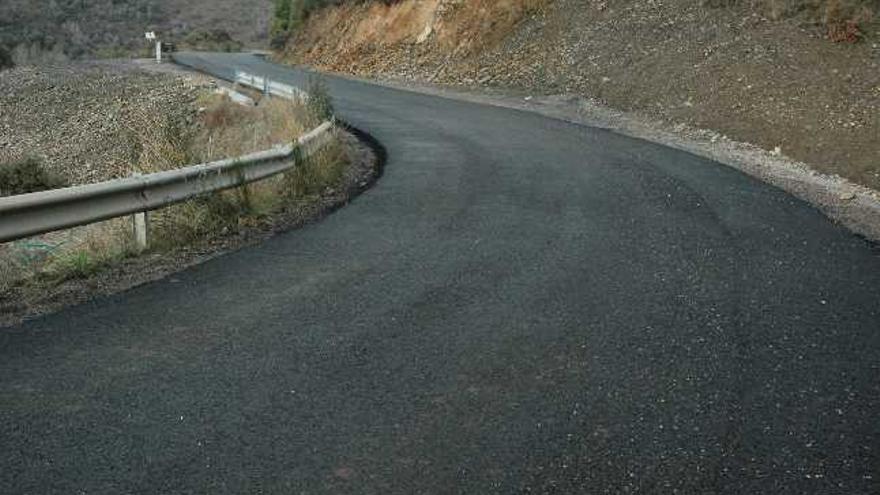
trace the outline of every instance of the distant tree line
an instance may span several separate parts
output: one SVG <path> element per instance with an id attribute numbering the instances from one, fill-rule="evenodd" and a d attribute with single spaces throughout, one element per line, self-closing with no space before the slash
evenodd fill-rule
<path id="1" fill-rule="evenodd" d="M 112 51 L 124 52 L 141 47 L 145 44 L 142 37 L 145 29 L 163 20 L 163 13 L 154 0 L 54 0 L 46 2 L 29 0 L 1 0 L 0 5 L 0 45 L 6 46 L 14 61 L 18 64 L 51 62 L 97 55 L 113 55 Z"/>
<path id="2" fill-rule="evenodd" d="M 260 0 L 249 2 L 237 0 L 96 0 L 0 0 L 0 58 L 4 54 L 18 65 L 49 63 L 63 61 L 68 59 L 122 57 L 138 54 L 148 55 L 149 45 L 142 33 L 150 30 L 160 32 L 163 41 L 175 42 L 180 46 L 208 49 L 234 50 L 243 47 L 241 41 L 256 43 L 267 38 L 269 16 L 273 0 Z"/>

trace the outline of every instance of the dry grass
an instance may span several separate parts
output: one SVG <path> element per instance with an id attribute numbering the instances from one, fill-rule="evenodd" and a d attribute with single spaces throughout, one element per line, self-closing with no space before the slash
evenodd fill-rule
<path id="1" fill-rule="evenodd" d="M 198 161 L 202 162 L 240 155 L 250 152 L 269 148 L 280 143 L 289 142 L 304 133 L 309 122 L 308 112 L 305 107 L 286 100 L 274 98 L 262 100 L 258 107 L 245 107 L 233 103 L 221 96 L 214 96 L 203 106 L 207 109 L 202 114 L 202 123 L 191 147 Z"/>
<path id="2" fill-rule="evenodd" d="M 205 162 L 242 155 L 292 141 L 306 131 L 312 121 L 307 107 L 282 99 L 265 99 L 255 108 L 236 105 L 224 96 L 212 95 L 202 102 L 203 110 L 199 128 L 186 148 L 186 156 L 193 162 Z M 284 178 L 278 177 L 239 188 L 195 199 L 153 213 L 151 221 L 153 240 L 157 248 L 164 249 L 212 237 L 258 221 L 279 208 L 289 196 Z M 158 162 L 145 162 L 141 168 L 146 172 L 151 171 L 145 167 Z"/>
<path id="3" fill-rule="evenodd" d="M 43 283 L 57 283 L 73 278 L 85 277 L 110 264 L 134 253 L 131 243 L 131 225 L 129 219 L 116 219 L 103 222 L 0 245 L 0 294 L 22 283 L 38 284 Z"/>

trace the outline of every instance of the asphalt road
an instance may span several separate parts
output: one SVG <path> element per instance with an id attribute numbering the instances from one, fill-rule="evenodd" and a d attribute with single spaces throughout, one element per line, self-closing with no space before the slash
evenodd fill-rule
<path id="1" fill-rule="evenodd" d="M 341 117 L 376 137 L 389 151 L 384 175 L 375 187 L 322 222 L 116 296 L 108 297 L 0 332 L 0 493 L 732 493 L 880 493 L 880 249 L 833 224 L 808 205 L 722 165 L 657 145 L 520 111 L 471 104 L 331 78 L 328 82 Z M 244 55 L 184 55 L 180 58 L 224 77 L 234 67 L 301 84 L 306 75 Z"/>

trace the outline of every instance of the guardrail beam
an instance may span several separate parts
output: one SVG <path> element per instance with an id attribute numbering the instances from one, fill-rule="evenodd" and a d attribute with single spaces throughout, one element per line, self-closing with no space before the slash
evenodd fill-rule
<path id="1" fill-rule="evenodd" d="M 0 243 L 49 232 L 162 208 L 197 196 L 237 187 L 267 178 L 294 168 L 332 140 L 332 122 L 327 122 L 299 138 L 295 144 L 234 158 L 157 173 L 80 186 L 0 198 Z M 143 231 L 146 239 L 146 225 Z"/>

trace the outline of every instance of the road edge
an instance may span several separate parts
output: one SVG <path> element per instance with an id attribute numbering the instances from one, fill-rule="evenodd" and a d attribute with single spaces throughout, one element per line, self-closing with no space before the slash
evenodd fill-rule
<path id="1" fill-rule="evenodd" d="M 556 120 L 603 130 L 683 151 L 735 169 L 785 192 L 811 205 L 832 221 L 845 227 L 855 235 L 875 244 L 880 243 L 880 192 L 858 184 L 839 176 L 820 173 L 804 163 L 785 156 L 780 152 L 765 150 L 753 144 L 732 140 L 714 131 L 656 120 L 639 113 L 616 110 L 594 100 L 571 94 L 534 96 L 520 90 L 483 87 L 457 87 L 393 78 L 372 79 L 344 73 L 322 71 L 309 66 L 294 66 L 300 69 L 341 78 L 346 80 L 415 93 L 533 113 Z"/>
<path id="2" fill-rule="evenodd" d="M 265 222 L 212 238 L 191 246 L 183 246 L 167 252 L 146 254 L 125 259 L 86 278 L 67 280 L 53 287 L 18 287 L 0 294 L 0 306 L 3 310 L 0 320 L 0 330 L 12 328 L 25 322 L 47 316 L 70 307 L 88 303 L 96 299 L 117 295 L 147 284 L 159 281 L 222 256 L 234 253 L 264 242 L 278 235 L 294 231 L 319 222 L 356 200 L 359 196 L 374 186 L 383 172 L 388 152 L 375 138 L 345 122 L 339 121 L 338 126 L 342 135 L 342 140 L 358 146 L 357 153 L 349 170 L 344 187 L 326 192 L 313 204 L 300 211 L 285 211 L 274 215 Z"/>

